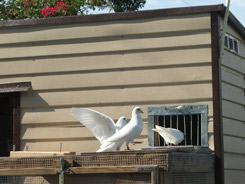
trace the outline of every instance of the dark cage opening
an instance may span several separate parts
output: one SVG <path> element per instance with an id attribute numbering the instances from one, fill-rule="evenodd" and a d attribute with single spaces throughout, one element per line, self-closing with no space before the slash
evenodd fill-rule
<path id="1" fill-rule="evenodd" d="M 160 107 L 151 107 L 148 109 L 149 121 L 148 127 L 149 141 L 149 146 L 166 146 L 165 140 L 157 133 L 151 130 L 157 125 L 167 128 L 174 128 L 179 130 L 184 133 L 185 140 L 178 144 L 180 146 L 194 145 L 197 146 L 207 146 L 207 109 L 207 105 L 199 105 L 197 106 L 182 106 Z"/>
<path id="2" fill-rule="evenodd" d="M 154 125 L 158 125 L 167 128 L 174 128 L 179 130 L 184 133 L 186 139 L 177 145 L 192 145 L 201 146 L 201 133 L 200 135 L 201 129 L 201 114 L 184 114 L 182 115 L 171 115 L 159 116 L 155 116 L 154 121 Z M 155 133 L 157 137 L 156 136 L 157 141 L 155 141 L 155 146 L 166 146 L 166 144 L 164 140 L 159 134 Z"/>

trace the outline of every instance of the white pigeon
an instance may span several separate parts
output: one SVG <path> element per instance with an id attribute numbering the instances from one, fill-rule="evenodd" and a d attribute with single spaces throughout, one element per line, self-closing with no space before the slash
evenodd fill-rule
<path id="1" fill-rule="evenodd" d="M 105 140 L 103 144 L 102 144 L 100 148 L 97 152 L 101 152 L 111 150 L 109 149 L 117 147 L 118 144 L 123 144 L 123 142 L 126 142 L 127 150 L 130 150 L 128 144 L 133 141 L 136 137 L 140 135 L 143 129 L 143 122 L 140 113 L 143 113 L 142 109 L 139 107 L 135 107 L 132 112 L 132 117 L 129 123 L 126 125 L 112 136 Z M 133 142 L 136 143 L 143 143 L 141 142 Z"/>
<path id="2" fill-rule="evenodd" d="M 81 108 L 72 108 L 71 111 L 73 116 L 85 126 L 92 131 L 93 135 L 99 140 L 101 144 L 103 144 L 105 140 L 112 136 L 127 124 L 127 121 L 126 117 L 120 117 L 115 125 L 115 122 L 111 118 L 101 113 L 91 109 Z M 111 148 L 110 151 L 120 150 L 120 148 L 123 143 L 123 141 L 121 145 L 118 144 L 117 147 L 115 147 Z"/>
<path id="3" fill-rule="evenodd" d="M 170 143 L 176 145 L 177 145 L 183 141 L 184 139 L 184 135 L 180 130 L 171 128 L 166 128 L 156 125 L 156 129 L 151 129 L 154 131 L 158 132 L 162 137 L 165 141 L 168 146 L 169 146 Z"/>

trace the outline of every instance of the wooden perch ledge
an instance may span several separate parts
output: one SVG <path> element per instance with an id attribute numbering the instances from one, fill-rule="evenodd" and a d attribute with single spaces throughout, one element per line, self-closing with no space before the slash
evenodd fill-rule
<path id="1" fill-rule="evenodd" d="M 10 153 L 10 157 L 24 157 L 39 156 L 57 156 L 72 155 L 76 155 L 76 152 L 62 151 L 64 152 L 41 152 L 25 151 L 11 151 Z"/>
<path id="2" fill-rule="evenodd" d="M 0 84 L 0 93 L 16 92 L 22 92 L 27 91 L 31 89 L 31 82 L 20 82 L 18 83 L 12 83 Z"/>

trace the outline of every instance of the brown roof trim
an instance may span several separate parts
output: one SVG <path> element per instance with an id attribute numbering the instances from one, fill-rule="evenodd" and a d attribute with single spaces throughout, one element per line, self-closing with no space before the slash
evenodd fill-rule
<path id="1" fill-rule="evenodd" d="M 219 25 L 219 17 L 218 12 L 212 12 L 211 15 L 211 38 L 212 42 L 211 46 L 212 50 L 212 76 L 213 98 L 213 120 L 214 138 L 214 142 L 215 164 L 215 184 L 224 184 L 224 156 L 223 135 L 222 110 L 221 79 L 221 72 L 220 55 L 219 30 L 220 32 Z"/>
<path id="2" fill-rule="evenodd" d="M 14 83 L 0 84 L 0 93 L 16 92 L 20 92 L 27 91 L 31 88 L 31 82 L 20 82 L 18 83 Z"/>
<path id="3" fill-rule="evenodd" d="M 33 26 L 63 24 L 85 23 L 96 22 L 112 21 L 119 20 L 128 20 L 133 19 L 150 18 L 166 16 L 180 15 L 189 14 L 203 13 L 217 11 L 224 11 L 224 7 L 223 3 L 218 5 L 201 6 L 191 7 L 176 8 L 166 9 L 152 10 L 140 11 L 128 12 L 114 13 L 104 14 L 88 15 L 74 16 L 60 17 L 48 18 L 30 19 L 18 20 L 0 21 L 0 28 L 10 27 L 25 26 Z"/>

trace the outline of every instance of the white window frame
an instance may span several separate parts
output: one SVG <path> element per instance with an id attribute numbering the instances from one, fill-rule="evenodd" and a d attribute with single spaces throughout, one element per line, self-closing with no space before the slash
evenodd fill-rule
<path id="1" fill-rule="evenodd" d="M 223 46 L 232 52 L 237 53 L 235 54 L 239 54 L 239 41 L 237 39 L 230 35 L 226 34 L 225 37 L 226 38 L 228 39 L 228 46 L 225 45 Z M 231 48 L 229 40 L 230 38 L 232 40 L 233 48 Z M 237 42 L 237 52 L 235 49 L 235 42 Z"/>

